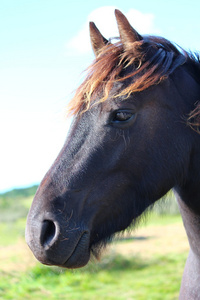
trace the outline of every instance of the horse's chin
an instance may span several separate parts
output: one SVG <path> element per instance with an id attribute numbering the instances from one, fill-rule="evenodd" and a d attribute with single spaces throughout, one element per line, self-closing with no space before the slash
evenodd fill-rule
<path id="1" fill-rule="evenodd" d="M 90 258 L 90 251 L 88 248 L 88 233 L 84 233 L 78 242 L 69 258 L 68 258 L 64 264 L 60 265 L 62 267 L 72 269 L 84 267 L 89 262 Z"/>
<path id="2" fill-rule="evenodd" d="M 98 243 L 100 244 L 91 247 L 90 251 L 84 252 L 80 252 L 80 248 L 76 248 L 75 250 L 68 260 L 62 265 L 60 267 L 71 269 L 81 268 L 85 266 L 89 263 L 90 259 L 98 260 L 99 261 L 101 257 L 101 255 L 106 246 L 105 245 L 104 243 Z"/>
<path id="3" fill-rule="evenodd" d="M 99 242 L 96 244 L 91 246 L 91 247 L 88 251 L 88 249 L 85 244 L 85 239 L 84 234 L 76 246 L 73 252 L 66 262 L 62 263 L 62 265 L 57 265 L 60 267 L 71 269 L 81 268 L 85 266 L 89 263 L 90 259 L 93 258 L 97 260 L 100 260 L 101 254 L 103 250 L 104 250 L 106 246 L 106 242 L 104 241 Z"/>
<path id="4" fill-rule="evenodd" d="M 71 269 L 81 268 L 87 265 L 90 259 L 90 252 L 85 253 L 80 255 L 81 254 L 77 251 L 79 250 L 75 250 L 75 251 L 71 256 L 63 265 L 59 266 L 60 267 Z"/>

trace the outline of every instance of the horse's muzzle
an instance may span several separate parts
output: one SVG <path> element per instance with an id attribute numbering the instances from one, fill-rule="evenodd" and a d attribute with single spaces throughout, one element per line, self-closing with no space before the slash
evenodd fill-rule
<path id="1" fill-rule="evenodd" d="M 48 265 L 56 265 L 61 267 L 72 268 L 77 268 L 85 266 L 88 262 L 90 258 L 90 248 L 89 250 L 90 236 L 89 231 L 79 226 L 76 226 L 73 228 L 66 227 L 66 224 L 62 226 L 57 220 L 48 214 L 43 220 L 39 220 L 30 216 L 28 217 L 26 229 L 26 240 L 28 245 L 37 259 L 42 263 Z"/>

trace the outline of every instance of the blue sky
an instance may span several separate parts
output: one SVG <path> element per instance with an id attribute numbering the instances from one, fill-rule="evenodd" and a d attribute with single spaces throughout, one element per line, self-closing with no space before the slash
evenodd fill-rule
<path id="1" fill-rule="evenodd" d="M 97 25 L 106 38 L 118 35 L 114 15 L 114 8 L 118 8 L 126 15 L 133 26 L 142 34 L 156 34 L 167 38 L 188 50 L 196 51 L 200 50 L 200 41 L 199 37 L 200 27 L 199 15 L 200 7 L 200 2 L 192 0 L 188 1 L 168 0 L 144 1 L 113 1 L 103 0 L 99 1 L 35 0 L 0 0 L 0 38 L 1 42 L 0 53 L 0 136 L 1 143 L 0 152 L 0 192 L 11 188 L 30 185 L 40 181 L 56 157 L 65 140 L 70 122 L 66 119 L 64 114 L 67 101 L 71 98 L 73 92 L 81 80 L 81 73 L 94 59 L 88 36 L 88 21 L 95 21 Z"/>

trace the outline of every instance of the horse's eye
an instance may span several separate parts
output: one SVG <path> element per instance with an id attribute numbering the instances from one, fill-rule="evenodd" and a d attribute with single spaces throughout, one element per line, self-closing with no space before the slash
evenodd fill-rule
<path id="1" fill-rule="evenodd" d="M 133 113 L 129 111 L 117 111 L 114 116 L 113 121 L 114 122 L 124 122 L 130 120 L 133 115 Z"/>

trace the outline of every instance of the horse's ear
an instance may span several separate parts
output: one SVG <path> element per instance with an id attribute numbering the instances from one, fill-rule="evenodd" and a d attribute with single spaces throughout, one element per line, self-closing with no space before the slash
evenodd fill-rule
<path id="1" fill-rule="evenodd" d="M 90 37 L 92 46 L 95 56 L 99 56 L 98 55 L 103 47 L 107 44 L 109 43 L 107 39 L 105 39 L 98 29 L 94 23 L 95 22 L 91 22 L 89 23 L 90 29 Z"/>
<path id="2" fill-rule="evenodd" d="M 130 49 L 131 46 L 132 48 L 132 43 L 139 41 L 143 39 L 141 35 L 133 28 L 132 27 L 125 16 L 120 11 L 116 9 L 115 12 L 115 14 L 117 22 L 121 40 L 122 44 L 126 50 Z"/>

